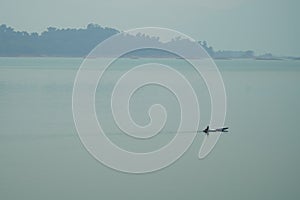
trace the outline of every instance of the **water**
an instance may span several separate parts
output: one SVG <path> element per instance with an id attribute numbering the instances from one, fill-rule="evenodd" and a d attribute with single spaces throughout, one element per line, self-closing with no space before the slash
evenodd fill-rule
<path id="1" fill-rule="evenodd" d="M 300 137 L 298 132 L 300 107 L 299 101 L 300 61 L 269 61 L 237 60 L 217 61 L 227 90 L 228 108 L 226 124 L 230 126 L 230 134 L 222 136 L 213 152 L 203 160 L 198 160 L 197 156 L 203 136 L 198 136 L 186 154 L 171 166 L 158 172 L 140 175 L 134 175 L 118 172 L 105 167 L 89 155 L 78 138 L 73 122 L 71 105 L 72 89 L 76 72 L 82 60 L 73 58 L 0 58 L 0 199 L 150 199 L 265 199 L 299 199 L 300 169 L 299 145 Z M 170 95 L 163 98 L 145 98 L 146 90 L 136 95 L 138 112 L 133 110 L 133 118 L 142 124 L 147 122 L 146 107 L 156 101 L 168 102 L 175 99 Z M 112 140 L 133 150 L 147 150 L 164 144 L 173 134 L 162 136 L 156 140 L 154 145 L 144 143 L 135 145 L 134 141 L 126 140 L 126 136 L 111 136 Z M 101 111 L 101 107 L 107 104 L 100 99 L 101 94 L 107 95 L 111 85 L 108 79 L 104 88 L 99 87 L 96 98 L 98 98 L 97 111 L 99 119 L 110 119 L 109 113 Z M 209 116 L 205 114 L 209 103 L 204 100 L 201 104 L 204 115 L 201 122 L 201 127 L 206 125 Z M 178 110 L 174 109 L 176 102 L 170 105 L 171 125 L 176 123 Z M 129 66 L 131 62 L 147 62 L 151 59 L 128 60 L 121 60 L 121 65 Z M 181 60 L 160 60 L 166 64 L 175 65 L 175 68 L 182 65 Z M 108 130 L 115 132 L 116 130 L 112 123 L 105 123 Z M 160 89 L 152 90 L 160 97 L 167 92 Z M 121 74 L 122 70 L 111 70 L 114 78 Z M 205 95 L 200 87 L 196 94 L 204 99 Z M 187 68 L 183 73 L 192 74 Z M 201 85 L 201 81 L 196 83 Z"/>

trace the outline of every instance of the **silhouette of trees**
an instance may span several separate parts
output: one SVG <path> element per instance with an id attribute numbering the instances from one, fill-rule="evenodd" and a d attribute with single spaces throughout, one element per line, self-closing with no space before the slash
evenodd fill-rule
<path id="1" fill-rule="evenodd" d="M 47 30 L 39 34 L 34 32 L 32 33 L 28 33 L 24 31 L 16 31 L 12 28 L 4 24 L 0 26 L 0 56 L 51 56 L 74 57 L 80 57 L 85 56 L 98 44 L 112 35 L 119 33 L 119 31 L 115 29 L 105 27 L 105 28 L 99 25 L 90 23 L 86 28 L 75 29 L 73 28 L 59 29 L 55 27 L 48 27 Z M 169 47 L 176 48 L 178 52 L 182 51 L 186 53 L 186 51 L 191 50 L 188 54 L 191 57 L 197 57 L 203 55 L 194 55 L 196 51 L 192 51 L 196 44 L 188 39 L 184 39 L 179 37 L 175 38 L 168 42 L 164 43 L 161 42 L 159 37 L 153 37 L 140 33 L 135 35 L 123 34 L 120 40 L 120 45 L 124 45 L 141 44 L 147 46 L 147 44 L 156 44 L 156 46 L 165 45 Z M 216 51 L 204 41 L 199 43 L 206 51 L 211 56 L 217 58 L 254 58 L 254 51 Z M 135 57 L 177 57 L 177 56 L 167 52 L 150 49 L 146 49 L 141 51 L 137 51 L 133 53 L 128 54 L 128 56 Z M 108 54 L 112 55 L 113 48 Z"/>
<path id="2" fill-rule="evenodd" d="M 199 43 L 207 52 L 210 56 L 214 57 L 215 51 L 214 53 L 213 47 L 209 46 L 207 46 L 207 42 L 205 41 L 201 42 L 201 40 Z"/>
<path id="3" fill-rule="evenodd" d="M 88 53 L 99 43 L 109 37 L 119 32 L 117 30 L 110 28 L 104 28 L 98 25 L 94 24 L 90 24 L 84 29 L 58 29 L 54 27 L 48 27 L 46 31 L 45 31 L 40 34 L 36 33 L 31 33 L 16 31 L 12 28 L 4 24 L 0 26 L 0 56 L 84 56 Z"/>

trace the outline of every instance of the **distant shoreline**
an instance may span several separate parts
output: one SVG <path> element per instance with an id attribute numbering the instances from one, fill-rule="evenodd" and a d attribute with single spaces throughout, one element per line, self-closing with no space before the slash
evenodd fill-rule
<path id="1" fill-rule="evenodd" d="M 293 60 L 297 61 L 300 60 L 300 57 L 287 57 L 269 58 L 263 58 L 259 57 L 249 58 L 214 58 L 212 57 L 213 60 L 221 60 L 225 61 L 236 60 L 245 60 L 264 61 L 278 61 L 289 60 Z M 71 58 L 78 59 L 104 59 L 113 58 L 113 56 L 111 57 L 92 57 L 74 56 L 0 56 L 0 58 L 68 58 L 73 59 Z M 137 57 L 133 58 L 129 57 L 119 57 L 122 59 L 130 59 L 134 60 L 143 59 L 175 59 L 173 60 L 179 59 L 179 60 L 183 58 L 167 57 L 158 57 L 152 56 L 154 57 L 148 56 L 144 56 L 146 57 Z M 196 59 L 194 58 L 188 58 L 191 59 Z"/>
<path id="2" fill-rule="evenodd" d="M 84 58 L 99 44 L 99 43 L 116 34 L 122 33 L 122 31 L 107 27 L 103 27 L 97 24 L 89 24 L 84 28 L 73 28 L 61 29 L 54 27 L 49 27 L 41 33 L 29 33 L 25 31 L 17 31 L 3 23 L 0 27 L 0 37 L 1 41 L 0 50 L 0 57 L 37 57 L 41 58 L 46 57 Z M 121 34 L 122 41 L 139 46 L 153 42 L 163 47 L 166 46 L 180 46 L 181 51 L 187 51 L 196 44 L 201 46 L 206 52 L 209 55 L 215 60 L 249 59 L 262 60 L 283 60 L 287 59 L 292 60 L 300 60 L 300 57 L 292 56 L 278 56 L 267 53 L 260 55 L 256 55 L 254 51 L 250 50 L 216 50 L 205 41 L 193 41 L 180 38 L 175 38 L 168 42 L 162 42 L 159 37 L 155 37 L 139 33 L 132 35 Z M 175 55 L 170 52 L 150 48 L 128 53 L 122 57 L 125 57 L 134 59 L 145 58 L 172 58 L 181 59 L 179 56 Z M 111 56 L 113 51 L 109 50 L 103 54 L 105 58 Z M 190 58 L 197 58 L 198 56 L 194 52 L 190 52 Z M 120 45 L 126 45 L 124 44 L 120 43 Z"/>

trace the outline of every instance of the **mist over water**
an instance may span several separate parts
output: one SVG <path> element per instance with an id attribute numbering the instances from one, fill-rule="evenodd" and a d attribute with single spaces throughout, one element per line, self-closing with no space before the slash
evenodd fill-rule
<path id="1" fill-rule="evenodd" d="M 204 135 L 198 135 L 191 147 L 178 161 L 165 169 L 152 173 L 140 175 L 126 174 L 109 169 L 94 159 L 83 147 L 76 132 L 72 115 L 72 91 L 74 78 L 83 59 L 71 58 L 0 58 L 0 199 L 152 199 L 273 199 L 298 199 L 300 195 L 298 188 L 300 181 L 298 170 L 300 166 L 299 147 L 300 136 L 297 131 L 299 122 L 300 105 L 299 104 L 300 92 L 299 88 L 300 62 L 284 60 L 279 61 L 231 60 L 216 61 L 224 80 L 228 101 L 226 124 L 231 128 L 229 134 L 223 135 L 210 155 L 202 161 L 197 156 Z M 146 124 L 148 120 L 147 111 L 150 105 L 158 102 L 164 105 L 168 113 L 168 121 L 162 133 L 147 141 L 138 141 L 120 132 L 112 121 L 108 99 L 113 86 L 113 81 L 122 75 L 123 69 L 127 70 L 136 63 L 159 62 L 173 67 L 189 77 L 199 99 L 201 116 L 200 128 L 205 127 L 209 120 L 210 105 L 209 96 L 204 82 L 187 63 L 178 59 L 121 59 L 108 71 L 112 76 L 104 77 L 96 93 L 96 109 L 98 118 L 103 124 L 113 142 L 132 151 L 149 151 L 164 145 L 171 139 L 178 125 L 180 111 L 175 97 L 168 91 L 159 87 L 144 87 L 133 96 L 132 117 L 140 124 Z"/>

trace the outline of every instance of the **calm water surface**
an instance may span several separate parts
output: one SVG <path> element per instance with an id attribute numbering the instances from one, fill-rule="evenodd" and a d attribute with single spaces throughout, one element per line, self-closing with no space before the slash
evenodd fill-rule
<path id="1" fill-rule="evenodd" d="M 6 200 L 13 199 L 33 200 L 42 199 L 150 199 L 226 199 L 230 200 L 247 199 L 300 199 L 299 187 L 300 183 L 300 136 L 299 132 L 300 94 L 300 61 L 270 61 L 236 60 L 216 61 L 223 77 L 227 92 L 228 106 L 226 124 L 230 126 L 230 134 L 222 136 L 213 152 L 203 160 L 198 160 L 197 156 L 203 136 L 199 135 L 184 156 L 168 168 L 154 173 L 139 175 L 126 174 L 109 169 L 98 162 L 89 155 L 81 143 L 74 127 L 71 107 L 73 81 L 83 59 L 67 58 L 0 58 L 0 199 Z M 113 141 L 130 150 L 147 151 L 162 146 L 172 138 L 172 134 L 161 135 L 153 141 L 138 143 L 119 133 L 111 119 L 107 99 L 113 86 L 113 82 L 124 72 L 117 66 L 123 66 L 126 72 L 131 65 L 152 61 L 148 59 L 129 60 L 125 59 L 115 64 L 116 68 L 112 68 L 97 91 L 96 98 L 97 114 L 108 132 L 118 134 L 110 136 Z M 136 103 L 133 107 L 132 116 L 141 124 L 147 123 L 147 109 L 153 102 L 160 101 L 170 113 L 166 129 L 174 129 L 178 123 L 178 104 L 172 95 L 161 88 L 146 88 L 135 95 Z M 196 92 L 201 101 L 200 105 L 202 117 L 200 127 L 205 126 L 209 121 L 209 101 L 205 100 L 208 96 L 204 84 L 194 76 L 194 70 L 187 68 L 182 69 L 183 61 L 162 59 L 161 62 L 179 69 L 191 79 L 192 84 L 197 86 Z"/>

